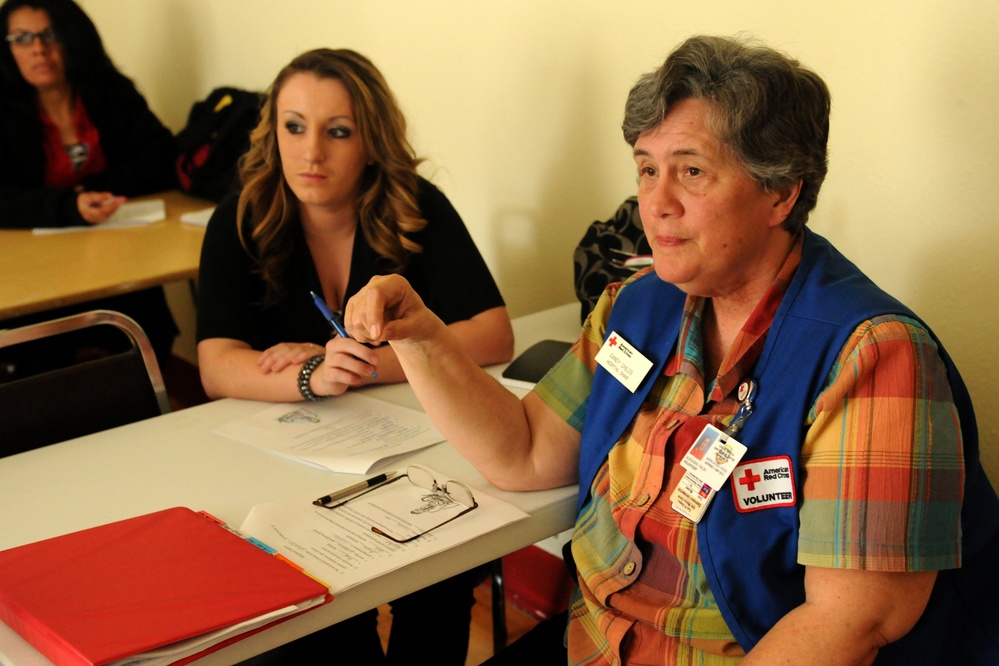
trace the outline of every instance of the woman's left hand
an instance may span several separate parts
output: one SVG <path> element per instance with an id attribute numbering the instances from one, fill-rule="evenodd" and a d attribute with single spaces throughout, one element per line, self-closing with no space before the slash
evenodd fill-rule
<path id="1" fill-rule="evenodd" d="M 258 365 L 263 373 L 279 372 L 289 366 L 303 363 L 314 355 L 325 353 L 325 347 L 311 343 L 280 343 L 262 351 L 258 359 Z"/>

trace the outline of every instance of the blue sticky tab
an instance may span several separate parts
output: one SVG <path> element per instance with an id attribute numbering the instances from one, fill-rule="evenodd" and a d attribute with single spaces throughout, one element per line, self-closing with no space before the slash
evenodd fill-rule
<path id="1" fill-rule="evenodd" d="M 247 541 L 252 544 L 271 555 L 278 553 L 275 549 L 271 547 L 259 540 L 253 537 L 246 537 Z"/>

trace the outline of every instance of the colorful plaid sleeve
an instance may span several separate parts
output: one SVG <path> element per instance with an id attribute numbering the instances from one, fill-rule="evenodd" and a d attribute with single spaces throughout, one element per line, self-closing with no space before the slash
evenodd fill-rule
<path id="1" fill-rule="evenodd" d="M 607 287 L 584 324 L 580 336 L 571 349 L 542 379 L 533 389 L 544 402 L 572 427 L 581 432 L 585 421 L 586 411 L 596 365 L 595 357 L 603 343 L 606 322 L 621 283 L 615 283 Z"/>
<path id="2" fill-rule="evenodd" d="M 936 570 L 960 567 L 960 521 L 964 468 L 959 420 L 944 367 L 932 338 L 916 320 L 888 315 L 864 323 L 852 333 L 809 417 L 809 428 L 802 451 L 802 463 L 806 472 L 802 493 L 798 562 L 807 566 L 898 572 Z"/>

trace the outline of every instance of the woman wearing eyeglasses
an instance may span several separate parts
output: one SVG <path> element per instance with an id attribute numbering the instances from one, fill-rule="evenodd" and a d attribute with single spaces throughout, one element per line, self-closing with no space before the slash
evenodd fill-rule
<path id="1" fill-rule="evenodd" d="M 173 137 L 152 112 L 132 82 L 115 68 L 92 21 L 73 0 L 7 0 L 0 8 L 0 25 L 6 40 L 0 51 L 0 228 L 61 227 L 102 223 L 119 208 L 124 198 L 175 188 Z M 167 361 L 177 329 L 160 286 L 85 304 L 85 309 L 104 308 L 121 311 L 136 319 L 150 338 L 161 364 Z M 79 359 L 110 352 L 97 342 L 80 343 L 70 353 Z M 39 370 L 26 355 L 15 360 L 3 358 L 17 366 L 14 377 Z M 78 308 L 45 313 L 46 320 L 83 309 Z M 39 318 L 0 322 L 1 327 L 23 325 Z"/>
<path id="2" fill-rule="evenodd" d="M 0 161 L 0 228 L 56 227 L 101 223 L 117 210 L 123 197 L 147 194 L 175 187 L 173 137 L 152 112 L 131 81 L 115 68 L 91 19 L 71 0 L 7 0 L 0 9 L 0 25 L 5 29 L 6 46 L 0 50 L 0 143 L 4 148 L 4 159 Z"/>

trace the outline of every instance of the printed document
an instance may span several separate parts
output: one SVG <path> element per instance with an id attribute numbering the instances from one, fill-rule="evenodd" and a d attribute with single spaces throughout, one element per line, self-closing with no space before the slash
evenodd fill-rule
<path id="1" fill-rule="evenodd" d="M 235 440 L 338 472 L 364 474 L 380 461 L 424 448 L 445 440 L 441 434 L 424 413 L 358 394 L 348 392 L 329 401 L 273 405 L 249 418 L 231 422 L 216 429 L 216 433 Z"/>
<path id="2" fill-rule="evenodd" d="M 201 226 L 206 226 L 215 210 L 215 207 L 210 207 L 204 209 L 188 212 L 181 215 L 180 218 L 181 222 Z"/>
<path id="3" fill-rule="evenodd" d="M 54 228 L 33 228 L 33 235 L 46 235 L 71 232 L 110 229 L 144 225 L 166 219 L 165 201 L 159 199 L 123 203 L 115 213 L 105 221 L 100 224 Z"/>
<path id="4" fill-rule="evenodd" d="M 334 595 L 363 582 L 461 544 L 471 539 L 527 517 L 525 512 L 476 488 L 471 488 L 478 507 L 426 533 L 425 512 L 414 513 L 414 499 L 421 494 L 403 477 L 332 509 L 314 506 L 310 496 L 258 505 L 251 510 L 240 531 L 264 542 L 326 584 Z M 374 524 L 391 524 L 396 528 L 409 523 L 408 528 L 420 532 L 421 536 L 406 543 L 398 543 L 372 530 Z M 438 474 L 436 478 L 442 483 L 447 479 Z M 400 503 L 398 493 L 407 494 Z"/>

